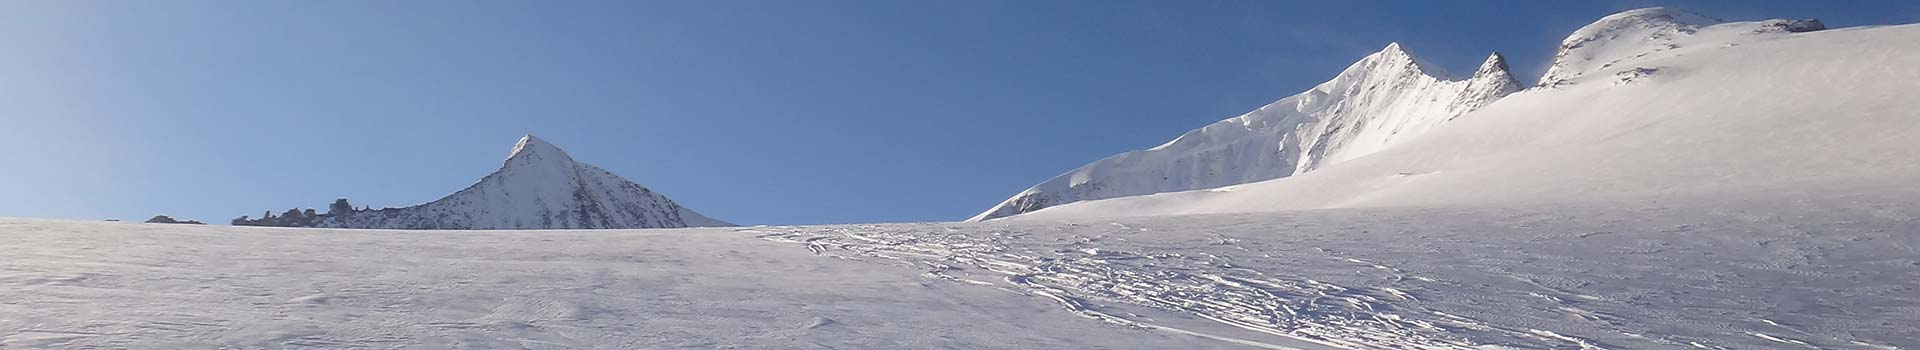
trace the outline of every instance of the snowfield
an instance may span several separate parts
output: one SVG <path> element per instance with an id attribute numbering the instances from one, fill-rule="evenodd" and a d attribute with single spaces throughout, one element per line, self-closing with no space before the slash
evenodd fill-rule
<path id="1" fill-rule="evenodd" d="M 1908 188 L 1820 190 L 1698 200 L 1632 201 L 1524 207 L 1386 208 L 1100 220 L 590 231 L 377 231 L 216 227 L 23 220 L 0 220 L 0 324 L 0 348 L 892 348 L 1643 349 L 1920 349 L 1920 196 Z"/>
<path id="2" fill-rule="evenodd" d="M 774 242 L 729 229 L 550 231 L 375 231 L 275 228 L 248 228 L 0 219 L 0 349 L 433 349 L 852 348 L 875 349 L 948 348 L 1049 348 L 1073 344 L 1093 348 L 1235 348 L 1230 344 L 1193 341 L 1192 337 L 1121 329 L 1064 313 L 1048 301 L 986 288 L 965 287 L 919 276 L 920 271 L 812 255 L 803 245 Z"/>

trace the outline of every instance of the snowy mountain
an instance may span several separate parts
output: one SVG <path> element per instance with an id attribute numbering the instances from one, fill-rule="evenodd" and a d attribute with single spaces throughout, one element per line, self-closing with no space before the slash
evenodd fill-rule
<path id="1" fill-rule="evenodd" d="M 731 226 L 727 223 L 700 215 L 651 190 L 595 166 L 577 162 L 559 148 L 530 134 L 517 141 L 500 168 L 469 187 L 437 200 L 416 206 L 370 210 L 356 210 L 341 200 L 326 214 L 290 211 L 285 215 L 252 220 L 243 217 L 234 221 L 237 226 L 249 221 L 266 226 L 291 226 L 378 229 L 584 229 L 663 228 Z"/>
<path id="2" fill-rule="evenodd" d="M 1415 138 L 1379 152 L 1291 177 L 1224 188 L 1121 198 L 1054 207 L 1030 214 L 1034 219 L 1242 212 L 1351 207 L 1491 205 L 1604 200 L 1654 200 L 1764 192 L 1790 193 L 1853 192 L 1907 186 L 1920 178 L 1920 164 L 1910 159 L 1920 152 L 1920 125 L 1913 112 L 1919 109 L 1920 52 L 1920 24 L 1826 30 L 1814 20 L 1774 20 L 1720 23 L 1674 9 L 1641 9 L 1610 16 L 1577 31 L 1566 40 L 1543 86 L 1508 96 Z"/>
<path id="3" fill-rule="evenodd" d="M 1073 202 L 1166 192 L 1202 189 L 1287 177 L 1372 153 L 1401 142 L 1523 88 L 1510 72 L 1502 55 L 1491 54 L 1470 77 L 1458 78 L 1409 54 L 1396 42 L 1352 65 L 1332 79 L 1300 94 L 1286 97 L 1248 113 L 1187 132 L 1164 145 L 1108 157 L 1040 183 L 971 218 L 975 221 L 1014 215 Z"/>

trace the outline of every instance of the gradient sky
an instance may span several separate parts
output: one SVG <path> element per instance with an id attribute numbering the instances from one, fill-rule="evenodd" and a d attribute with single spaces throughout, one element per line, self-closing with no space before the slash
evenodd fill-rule
<path id="1" fill-rule="evenodd" d="M 1672 4 L 1711 16 L 1735 20 L 1818 17 L 1831 27 L 1920 22 L 1920 1 L 1470 1 L 802 1 L 643 2 L 423 1 L 0 1 L 0 137 L 0 216 L 138 220 L 161 213 L 213 222 L 295 207 L 322 207 L 337 196 L 375 207 L 421 204 L 463 188 L 494 169 L 520 134 L 532 133 L 567 149 L 576 159 L 619 173 L 711 216 L 747 225 L 961 220 L 1041 180 L 1117 152 L 1157 145 L 1184 132 L 1304 90 L 1392 41 L 1451 71 L 1467 73 L 1491 50 L 1505 53 L 1525 79 L 1536 78 L 1565 34 L 1606 14 L 1638 7 Z"/>

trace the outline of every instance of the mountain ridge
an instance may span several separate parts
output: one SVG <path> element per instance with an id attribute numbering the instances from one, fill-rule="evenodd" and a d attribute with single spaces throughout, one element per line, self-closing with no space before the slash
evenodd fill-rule
<path id="1" fill-rule="evenodd" d="M 1396 41 L 1354 62 L 1332 78 L 1301 93 L 1279 99 L 1250 112 L 1189 131 L 1161 145 L 1107 157 L 1042 182 L 969 219 L 975 221 L 1010 216 L 1077 201 L 1210 188 L 1290 176 L 1329 164 L 1371 153 L 1526 87 L 1510 71 L 1503 56 L 1493 52 L 1470 77 L 1457 77 L 1409 52 Z"/>
<path id="2" fill-rule="evenodd" d="M 1562 80 L 1513 94 L 1407 143 L 1367 156 L 1297 176 L 1214 189 L 1164 193 L 1075 203 L 1024 214 L 1022 218 L 1051 219 L 1263 212 L 1336 208 L 1531 205 L 1579 201 L 1665 201 L 1753 192 L 1786 193 L 1818 192 L 1853 193 L 1864 189 L 1900 187 L 1920 179 L 1920 166 L 1907 160 L 1920 152 L 1920 124 L 1913 124 L 1910 111 L 1920 110 L 1920 100 L 1910 99 L 1920 72 L 1907 62 L 1920 61 L 1920 50 L 1903 44 L 1920 40 L 1920 24 L 1827 29 L 1816 20 L 1770 20 L 1716 23 L 1655 43 L 1631 36 L 1614 36 L 1614 42 L 1584 44 L 1580 47 L 1605 47 L 1624 58 L 1594 62 Z"/>

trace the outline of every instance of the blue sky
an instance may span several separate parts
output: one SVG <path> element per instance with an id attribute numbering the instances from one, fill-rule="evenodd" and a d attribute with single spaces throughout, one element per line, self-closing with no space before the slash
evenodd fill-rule
<path id="1" fill-rule="evenodd" d="M 1303 90 L 1392 41 L 1452 71 L 1469 72 L 1491 50 L 1505 53 L 1524 77 L 1537 77 L 1563 35 L 1606 14 L 1636 7 L 1675 5 L 1726 20 L 1819 17 L 1830 26 L 1920 23 L 1920 1 L 1339 2 L 1233 1 L 874 1 L 477 2 L 381 1 L 8 1 L 0 7 L 0 126 L 0 216 L 137 220 L 159 213 L 223 223 L 232 217 L 294 207 L 322 207 L 337 196 L 374 207 L 418 204 L 458 190 L 494 169 L 520 134 L 532 133 L 565 148 L 575 157 L 635 180 L 711 216 L 748 225 L 961 220 L 1042 179 L 1111 154 L 1156 145 L 1181 133 Z"/>

